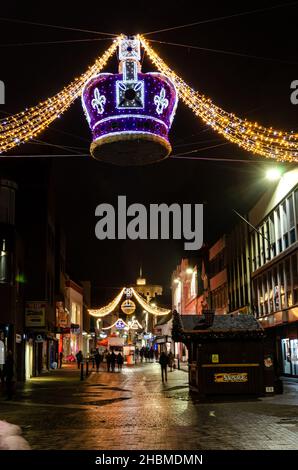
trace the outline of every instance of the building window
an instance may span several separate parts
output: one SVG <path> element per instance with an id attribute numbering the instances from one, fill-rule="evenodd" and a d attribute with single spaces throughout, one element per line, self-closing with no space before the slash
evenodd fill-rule
<path id="1" fill-rule="evenodd" d="M 298 261 L 297 257 L 298 255 L 296 252 L 291 258 L 292 271 L 293 287 L 293 304 L 297 304 L 298 302 Z"/>
<path id="2" fill-rule="evenodd" d="M 272 257 L 275 257 L 276 255 L 276 242 L 275 233 L 274 218 L 274 214 L 271 214 L 268 220 L 269 220 L 269 238 L 271 246 L 271 251 Z"/>
<path id="3" fill-rule="evenodd" d="M 255 271 L 270 260 L 284 251 L 298 240 L 298 189 L 296 189 L 275 208 L 269 215 L 266 220 L 261 223 L 257 228 L 259 233 L 251 232 L 251 251 L 252 269 Z"/>
<path id="4" fill-rule="evenodd" d="M 7 249 L 7 243 L 5 239 L 3 239 L 1 244 L 0 245 L 1 250 L 0 251 L 0 283 L 9 283 L 11 280 L 10 263 L 10 259 L 9 252 Z"/>
<path id="5" fill-rule="evenodd" d="M 291 267 L 290 258 L 287 258 L 285 261 L 285 278 L 286 290 L 287 306 L 290 307 L 293 305 L 292 289 L 291 274 Z"/>

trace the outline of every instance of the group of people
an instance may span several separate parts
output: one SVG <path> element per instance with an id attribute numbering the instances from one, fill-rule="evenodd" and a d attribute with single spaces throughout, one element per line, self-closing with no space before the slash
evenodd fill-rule
<path id="1" fill-rule="evenodd" d="M 105 350 L 104 354 L 100 354 L 100 353 L 97 347 L 92 357 L 93 367 L 96 365 L 96 370 L 98 373 L 100 366 L 100 364 L 105 361 L 107 366 L 107 371 L 110 372 L 115 372 L 116 364 L 117 364 L 118 371 L 121 372 L 124 361 L 124 358 L 120 351 L 117 355 L 114 351 L 111 351 Z"/>
<path id="2" fill-rule="evenodd" d="M 151 346 L 151 348 L 143 346 L 141 349 L 140 349 L 136 347 L 135 352 L 135 361 L 138 362 L 140 361 L 142 363 L 144 360 L 145 358 L 145 362 L 153 362 L 155 358 L 155 361 L 159 360 L 158 359 L 158 351 L 156 350 Z"/>
<path id="3" fill-rule="evenodd" d="M 158 351 L 153 349 L 153 347 L 149 348 L 143 347 L 141 349 L 135 348 L 135 358 L 136 362 L 143 362 L 144 358 L 146 362 L 158 361 L 161 367 L 161 376 L 163 382 L 167 381 L 167 376 L 168 368 L 169 366 L 170 371 L 173 371 L 174 363 L 174 356 L 172 352 L 167 353 L 163 351 L 159 357 Z M 101 355 L 97 347 L 92 357 L 93 369 L 96 365 L 96 371 L 99 372 L 100 364 L 105 361 L 106 363 L 108 373 L 109 372 L 115 372 L 116 364 L 119 372 L 121 372 L 124 361 L 124 358 L 121 352 L 115 353 L 112 349 L 112 351 L 107 350 Z M 77 363 L 79 369 L 83 359 L 83 355 L 81 350 L 76 355 Z"/>

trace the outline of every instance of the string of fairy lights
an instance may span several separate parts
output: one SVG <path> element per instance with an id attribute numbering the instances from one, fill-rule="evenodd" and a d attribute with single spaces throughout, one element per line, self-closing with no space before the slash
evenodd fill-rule
<path id="1" fill-rule="evenodd" d="M 111 313 L 115 310 L 119 303 L 126 290 L 130 290 L 142 308 L 153 315 L 158 316 L 168 315 L 171 310 L 160 307 L 154 306 L 150 304 L 132 287 L 127 289 L 124 287 L 116 297 L 107 305 L 100 308 L 94 309 L 88 309 L 88 313 L 92 316 L 97 318 L 101 318 Z"/>
<path id="2" fill-rule="evenodd" d="M 149 58 L 159 71 L 170 78 L 174 82 L 181 100 L 192 110 L 194 114 L 202 119 L 209 127 L 217 132 L 230 142 L 236 144 L 247 151 L 264 157 L 281 161 L 298 162 L 298 133 L 276 130 L 271 127 L 267 128 L 256 122 L 252 122 L 225 111 L 213 103 L 211 99 L 195 91 L 169 67 L 151 46 L 144 36 L 139 34 L 138 38 Z M 121 35 L 114 39 L 112 44 L 85 72 L 54 96 L 32 107 L 12 116 L 0 120 L 0 153 L 6 152 L 11 149 L 34 138 L 48 127 L 53 121 L 61 116 L 81 93 L 84 85 L 92 76 L 97 74 L 102 70 L 116 50 L 124 36 Z"/>
<path id="3" fill-rule="evenodd" d="M 120 302 L 125 290 L 125 286 L 116 297 L 108 304 L 107 305 L 97 309 L 88 309 L 88 313 L 92 316 L 98 318 L 104 317 L 105 316 L 113 312 Z"/>
<path id="4" fill-rule="evenodd" d="M 252 153 L 282 161 L 298 162 L 298 133 L 278 131 L 271 127 L 267 128 L 260 125 L 256 122 L 251 122 L 246 119 L 241 119 L 234 114 L 226 112 L 214 104 L 211 99 L 204 96 L 195 91 L 182 80 L 158 55 L 143 36 L 139 36 L 142 45 L 149 58 L 159 71 L 171 78 L 177 88 L 180 99 L 198 116 L 210 127 L 222 135 L 229 141 L 239 146 Z"/>
<path id="5" fill-rule="evenodd" d="M 54 96 L 32 107 L 12 116 L 0 120 L 0 153 L 5 152 L 21 144 L 29 141 L 34 138 L 42 132 L 55 120 L 63 114 L 80 94 L 85 83 L 93 76 L 99 73 L 104 67 L 115 52 L 121 36 L 113 41 L 112 45 L 104 52 L 102 56 L 98 57 L 92 65 L 88 68 L 86 72 L 76 78 L 67 86 Z"/>

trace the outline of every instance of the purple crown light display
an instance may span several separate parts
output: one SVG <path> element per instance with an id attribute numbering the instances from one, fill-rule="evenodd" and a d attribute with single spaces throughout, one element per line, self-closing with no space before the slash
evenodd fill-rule
<path id="1" fill-rule="evenodd" d="M 93 138 L 90 148 L 91 155 L 96 159 L 119 165 L 142 165 L 155 162 L 165 158 L 171 153 L 171 147 L 168 136 L 178 102 L 178 96 L 174 85 L 168 77 L 159 73 L 142 73 L 140 62 L 141 56 L 140 41 L 134 37 L 122 39 L 119 46 L 119 74 L 104 73 L 94 76 L 85 84 L 82 94 L 82 103 Z"/>

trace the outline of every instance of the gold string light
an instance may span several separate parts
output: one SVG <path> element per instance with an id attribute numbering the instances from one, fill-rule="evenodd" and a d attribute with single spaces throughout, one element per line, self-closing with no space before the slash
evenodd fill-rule
<path id="1" fill-rule="evenodd" d="M 158 316 L 162 316 L 167 315 L 169 314 L 171 310 L 163 308 L 150 305 L 147 301 L 145 301 L 141 295 L 133 288 L 131 288 L 132 292 L 136 299 L 144 310 L 145 310 L 151 314 Z"/>
<path id="2" fill-rule="evenodd" d="M 113 312 L 119 303 L 124 293 L 125 290 L 125 286 L 120 292 L 110 303 L 103 307 L 96 309 L 88 309 L 88 312 L 91 316 L 99 318 L 103 317 Z"/>
<path id="3" fill-rule="evenodd" d="M 115 52 L 122 36 L 115 39 L 110 47 L 106 50 L 102 56 L 97 58 L 93 65 L 88 68 L 86 72 L 79 76 L 61 91 L 54 96 L 42 102 L 37 105 L 15 115 L 0 120 L 0 153 L 5 152 L 21 144 L 26 142 L 35 137 L 43 131 L 56 119 L 60 117 L 80 94 L 85 83 L 93 76 L 99 73 L 103 68 L 111 57 Z"/>
<path id="4" fill-rule="evenodd" d="M 225 111 L 214 104 L 212 100 L 196 92 L 189 86 L 164 62 L 152 48 L 144 37 L 140 35 L 139 38 L 141 43 L 152 62 L 160 72 L 172 79 L 177 89 L 180 99 L 198 116 L 208 125 L 231 142 L 248 151 L 262 156 L 268 158 L 272 158 L 281 161 L 298 162 L 298 133 L 290 132 L 286 132 L 275 130 L 271 127 L 267 128 L 260 125 L 256 122 L 251 122 L 246 119 L 242 119 L 233 114 Z"/>
<path id="5" fill-rule="evenodd" d="M 125 292 L 126 288 L 124 286 L 120 292 L 110 303 L 103 307 L 96 309 L 88 309 L 89 314 L 94 317 L 101 318 L 113 312 L 119 304 L 122 297 Z M 132 287 L 128 289 L 131 290 L 136 299 L 143 309 L 150 313 L 154 315 L 160 316 L 169 314 L 171 310 L 170 309 L 166 309 L 159 307 L 155 307 L 151 305 L 143 299 L 143 297 Z"/>

